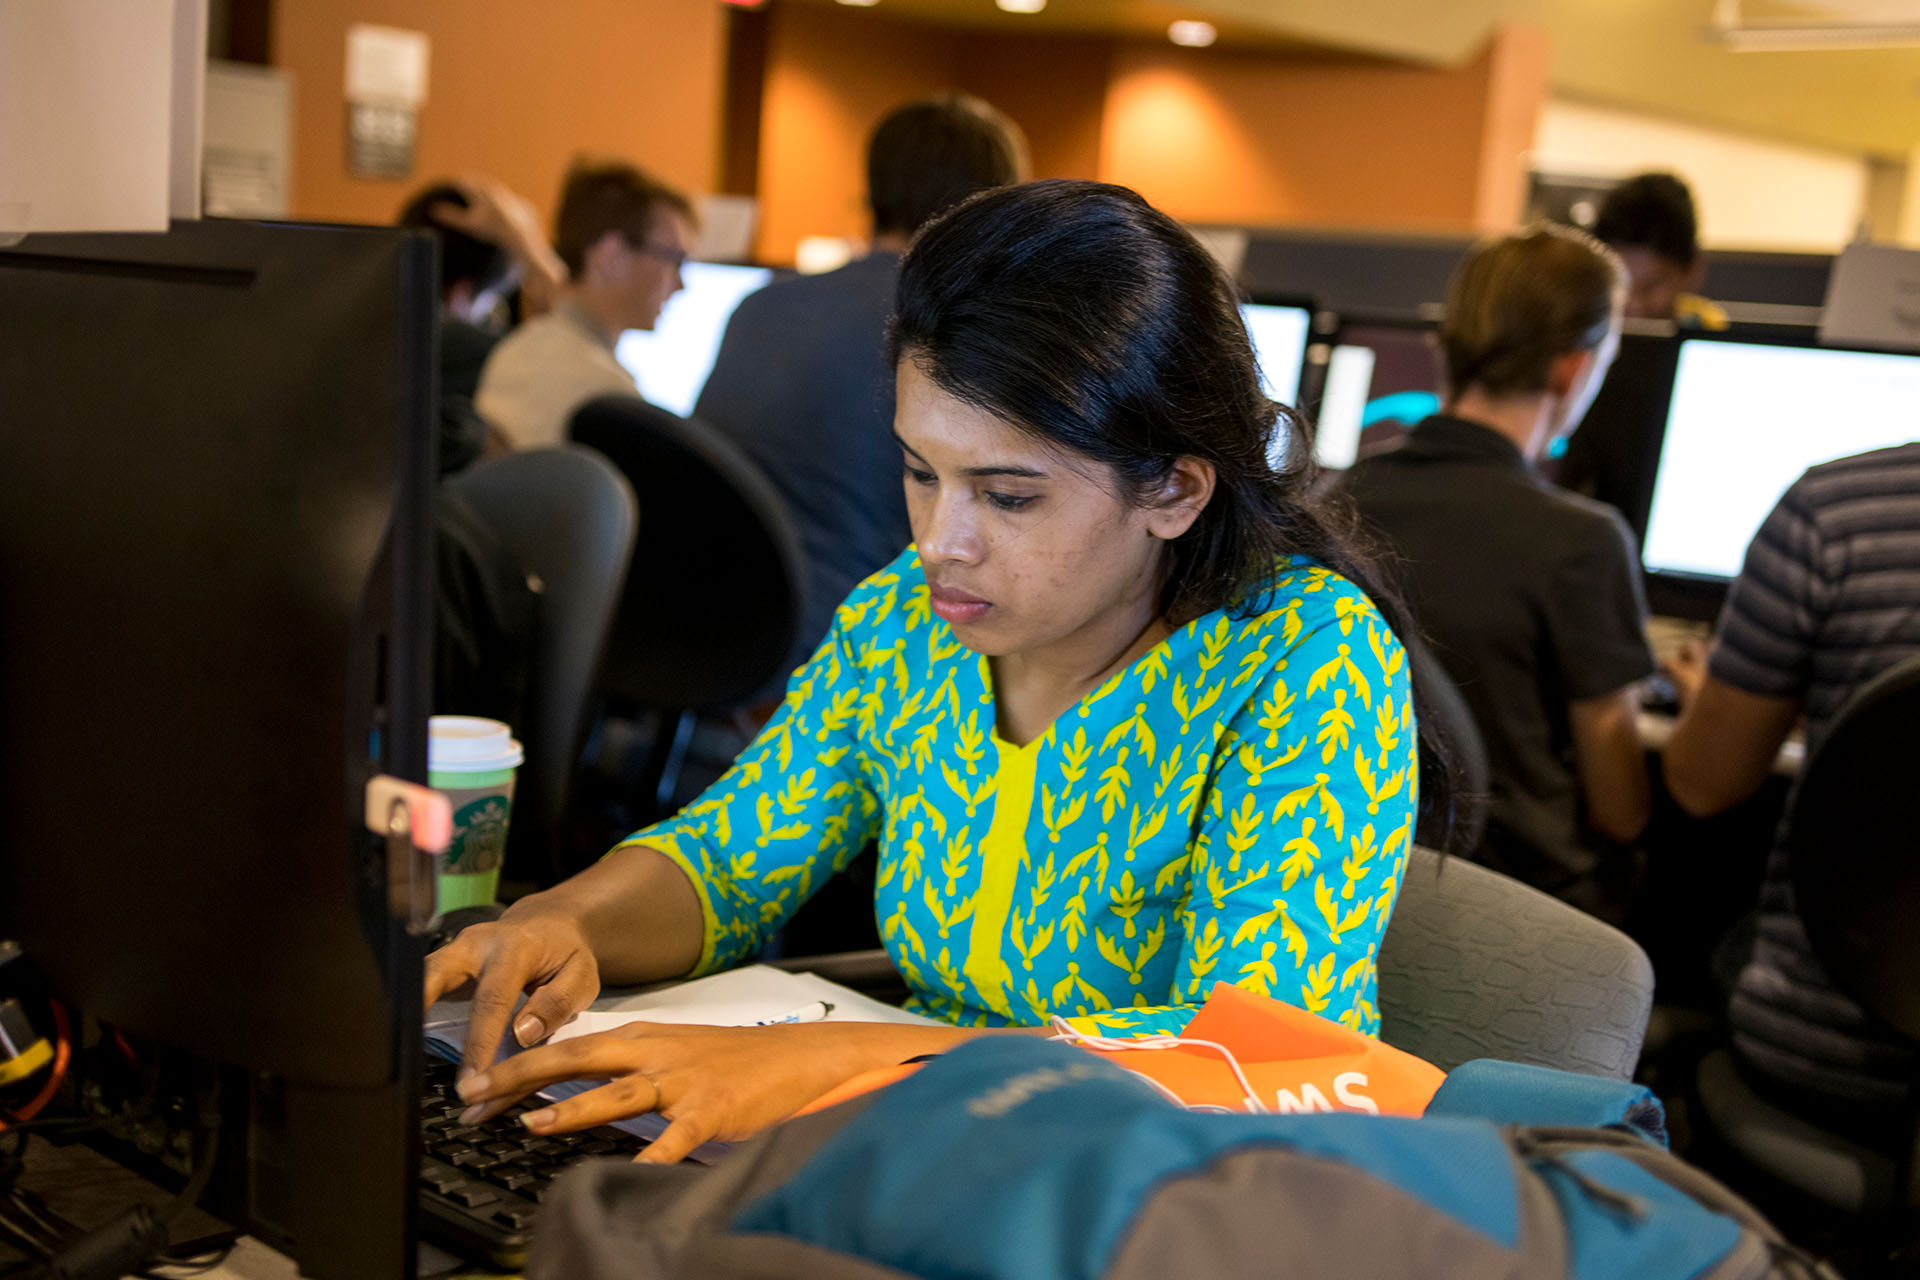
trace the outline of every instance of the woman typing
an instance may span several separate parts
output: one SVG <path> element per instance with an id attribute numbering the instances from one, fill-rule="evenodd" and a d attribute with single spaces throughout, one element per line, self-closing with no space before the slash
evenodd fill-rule
<path id="1" fill-rule="evenodd" d="M 511 1031 L 530 1046 L 587 1004 L 604 980 L 622 984 L 707 972 L 748 960 L 807 896 L 872 839 L 881 849 L 875 914 L 916 1007 L 952 1027 L 830 1023 L 745 1029 L 643 1025 L 532 1050 L 462 1080 L 477 1120 L 562 1077 L 612 1080 L 528 1119 L 541 1132 L 657 1109 L 673 1122 L 645 1158 L 676 1161 L 700 1141 L 754 1133 L 854 1075 L 1000 1028 L 1033 1028 L 1060 1014 L 1112 1035 L 1178 1031 L 1219 980 L 1239 984 L 1371 1032 L 1376 1026 L 1373 965 L 1414 829 L 1419 737 L 1397 613 L 1313 498 L 1303 432 L 1294 429 L 1288 468 L 1271 469 L 1267 444 L 1287 413 L 1264 398 L 1229 281 L 1194 239 L 1129 191 L 1091 183 L 1049 181 L 980 195 L 926 229 L 903 265 L 891 338 L 899 396 L 895 423 L 915 544 L 847 598 L 823 647 L 794 677 L 784 706 L 728 773 L 687 810 L 626 840 L 595 867 L 465 933 L 429 959 L 428 999 L 476 983 L 468 1064 L 489 1063 L 518 995 L 531 992 Z"/>

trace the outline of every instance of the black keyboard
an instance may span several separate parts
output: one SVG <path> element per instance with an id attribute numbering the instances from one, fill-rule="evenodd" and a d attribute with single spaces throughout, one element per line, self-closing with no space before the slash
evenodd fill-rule
<path id="1" fill-rule="evenodd" d="M 426 1238 L 465 1258 L 483 1258 L 497 1267 L 516 1269 L 523 1263 L 537 1211 L 558 1175 L 574 1162 L 593 1155 L 630 1158 L 646 1145 L 645 1141 L 610 1125 L 551 1137 L 531 1134 L 516 1122 L 518 1116 L 547 1105 L 536 1098 L 518 1104 L 484 1125 L 462 1125 L 458 1116 L 467 1108 L 454 1091 L 456 1064 L 429 1055 L 422 1108 L 421 1231 Z"/>

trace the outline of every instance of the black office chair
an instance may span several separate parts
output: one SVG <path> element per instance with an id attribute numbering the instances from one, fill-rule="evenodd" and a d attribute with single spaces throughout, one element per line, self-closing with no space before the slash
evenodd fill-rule
<path id="1" fill-rule="evenodd" d="M 1490 787 L 1490 766 L 1484 739 L 1458 685 L 1433 656 L 1430 646 L 1417 635 L 1406 643 L 1412 676 L 1426 698 L 1425 712 L 1435 718 L 1440 735 L 1452 750 L 1450 773 L 1451 804 L 1444 813 L 1425 803 L 1425 797 L 1438 791 L 1423 782 L 1423 798 L 1416 837 L 1419 842 L 1451 854 L 1471 856 L 1480 844 L 1487 822 Z M 1423 780 L 1434 763 L 1422 757 Z"/>
<path id="2" fill-rule="evenodd" d="M 604 455 L 629 479 L 645 517 L 599 678 L 609 708 L 660 712 L 652 750 L 631 783 L 636 797 L 656 815 L 668 809 L 698 712 L 733 708 L 767 688 L 784 670 L 800 624 L 804 571 L 800 538 L 782 499 L 753 461 L 711 428 L 629 396 L 594 399 L 574 412 L 569 429 L 571 439 Z"/>
<path id="3" fill-rule="evenodd" d="M 1796 906 L 1815 956 L 1836 988 L 1889 1028 L 1920 1043 L 1920 850 L 1916 848 L 1913 789 L 1920 772 L 1920 656 L 1901 662 L 1858 690 L 1840 712 L 1803 770 L 1787 821 L 1786 836 Z M 1909 1129 L 1897 1159 L 1825 1130 L 1757 1095 L 1741 1079 L 1727 1050 L 1720 1050 L 1704 1059 L 1695 1080 L 1699 1103 L 1717 1139 L 1782 1184 L 1832 1209 L 1880 1220 L 1893 1242 L 1910 1240 L 1920 1222 L 1919 1125 Z"/>
<path id="4" fill-rule="evenodd" d="M 507 870 L 509 878 L 554 883 L 564 870 L 556 841 L 579 756 L 594 678 L 634 542 L 637 519 L 633 492 L 621 475 L 601 457 L 584 449 L 556 448 L 518 453 L 481 463 L 445 482 L 487 522 L 524 571 L 540 580 L 541 591 L 528 665 L 528 679 L 521 722 L 514 726 L 526 754 L 516 779 Z"/>

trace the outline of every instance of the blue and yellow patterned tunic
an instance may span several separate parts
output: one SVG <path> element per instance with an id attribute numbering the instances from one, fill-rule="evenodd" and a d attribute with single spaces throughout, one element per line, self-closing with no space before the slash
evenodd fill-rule
<path id="1" fill-rule="evenodd" d="M 911 1008 L 960 1025 L 1039 1024 L 1056 1013 L 1120 1033 L 1177 1032 L 1222 979 L 1375 1033 L 1375 959 L 1412 838 L 1417 744 L 1405 652 L 1369 600 L 1346 579 L 1298 558 L 1279 567 L 1267 612 L 1239 621 L 1215 611 L 1185 626 L 1111 677 L 1023 748 L 998 739 L 990 667 L 929 610 L 924 574 L 912 548 L 849 595 L 820 651 L 795 676 L 783 708 L 723 778 L 678 816 L 630 837 L 673 858 L 694 881 L 707 923 L 698 974 L 748 959 L 821 883 L 875 837 L 880 841 L 876 911 L 887 950 L 914 993 Z"/>

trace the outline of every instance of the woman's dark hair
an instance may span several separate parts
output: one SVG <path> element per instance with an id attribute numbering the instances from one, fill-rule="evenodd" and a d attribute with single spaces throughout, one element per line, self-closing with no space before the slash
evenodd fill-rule
<path id="1" fill-rule="evenodd" d="M 1569 226 L 1542 222 L 1508 236 L 1482 242 L 1473 249 L 1452 276 L 1438 340 L 1450 396 L 1473 386 L 1493 395 L 1526 394 L 1546 390 L 1555 360 L 1569 353 L 1595 349 L 1611 330 L 1627 276 L 1617 256 L 1592 236 Z"/>
<path id="2" fill-rule="evenodd" d="M 1350 508 L 1321 494 L 1309 425 L 1291 409 L 1266 398 L 1233 283 L 1190 233 L 1125 187 L 1055 179 L 978 194 L 925 227 L 904 260 L 888 339 L 891 363 L 909 359 L 939 389 L 1066 453 L 1110 467 L 1125 501 L 1144 504 L 1163 487 L 1179 457 L 1193 456 L 1214 466 L 1213 497 L 1186 534 L 1175 540 L 1161 608 L 1175 626 L 1219 608 L 1244 618 L 1267 608 L 1277 559 L 1302 554 L 1351 580 L 1370 597 L 1398 636 L 1413 635 L 1407 612 L 1356 541 Z M 1431 715 L 1420 714 L 1423 842 L 1444 843 L 1452 794 L 1452 751 Z M 1276 429 L 1286 432 L 1281 465 L 1268 460 Z M 1426 696 L 1416 683 L 1416 712 L 1426 712 Z"/>

